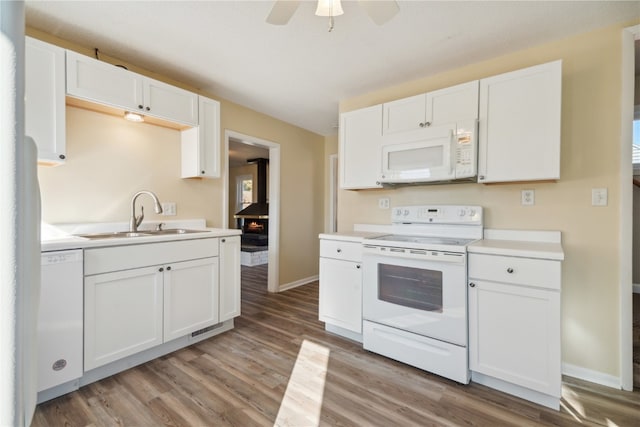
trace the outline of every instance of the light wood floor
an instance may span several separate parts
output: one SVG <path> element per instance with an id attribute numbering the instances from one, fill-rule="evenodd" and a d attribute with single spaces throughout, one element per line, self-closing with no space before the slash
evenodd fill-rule
<path id="1" fill-rule="evenodd" d="M 271 426 L 275 425 L 306 426 L 320 425 L 335 426 L 566 426 L 570 425 L 640 426 L 640 392 L 623 392 L 567 378 L 563 387 L 562 409 L 556 412 L 475 384 L 465 386 L 362 350 L 361 345 L 325 332 L 322 323 L 317 320 L 318 283 L 310 284 L 278 294 L 268 294 L 266 290 L 265 267 L 243 267 L 242 314 L 233 330 L 85 387 L 77 391 L 38 406 L 32 426 Z"/>

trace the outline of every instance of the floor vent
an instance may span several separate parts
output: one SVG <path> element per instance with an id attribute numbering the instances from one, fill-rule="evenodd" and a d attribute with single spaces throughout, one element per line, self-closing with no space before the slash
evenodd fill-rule
<path id="1" fill-rule="evenodd" d="M 222 323 L 214 325 L 213 325 L 196 331 L 191 333 L 191 338 L 204 334 L 218 328 L 222 326 Z"/>

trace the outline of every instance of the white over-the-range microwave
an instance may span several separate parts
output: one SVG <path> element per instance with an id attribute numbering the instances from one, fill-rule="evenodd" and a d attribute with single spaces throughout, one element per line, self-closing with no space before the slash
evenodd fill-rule
<path id="1" fill-rule="evenodd" d="M 435 183 L 443 183 L 455 181 L 468 181 L 475 182 L 477 178 L 477 120 L 468 120 L 441 126 L 421 129 L 414 132 L 392 135 L 383 139 L 381 173 L 378 181 L 380 185 Z"/>

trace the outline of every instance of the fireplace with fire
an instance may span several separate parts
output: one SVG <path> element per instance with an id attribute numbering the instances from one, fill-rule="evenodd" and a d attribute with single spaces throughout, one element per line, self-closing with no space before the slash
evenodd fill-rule
<path id="1" fill-rule="evenodd" d="M 269 208 L 267 200 L 267 169 L 268 159 L 262 158 L 248 159 L 246 163 L 253 163 L 257 164 L 257 177 L 256 181 L 257 197 L 257 202 L 253 203 L 234 215 L 237 222 L 237 228 L 242 229 L 241 243 L 243 251 L 261 250 L 266 250 L 268 245 L 268 221 Z"/>

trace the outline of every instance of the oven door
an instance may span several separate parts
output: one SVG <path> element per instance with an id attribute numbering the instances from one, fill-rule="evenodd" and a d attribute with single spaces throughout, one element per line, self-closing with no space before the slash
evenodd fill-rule
<path id="1" fill-rule="evenodd" d="M 396 248 L 369 247 L 365 244 L 363 263 L 363 318 L 370 321 L 462 346 L 467 346 L 466 253 L 416 250 Z"/>

